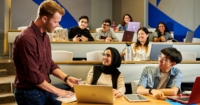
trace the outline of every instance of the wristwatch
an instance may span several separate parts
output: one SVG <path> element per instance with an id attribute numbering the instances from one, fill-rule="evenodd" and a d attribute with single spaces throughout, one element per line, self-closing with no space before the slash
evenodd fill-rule
<path id="1" fill-rule="evenodd" d="M 149 94 L 153 95 L 152 94 L 152 90 L 154 89 L 150 88 L 149 90 Z"/>
<path id="2" fill-rule="evenodd" d="M 65 83 L 70 75 L 68 75 L 64 78 L 64 81 Z"/>

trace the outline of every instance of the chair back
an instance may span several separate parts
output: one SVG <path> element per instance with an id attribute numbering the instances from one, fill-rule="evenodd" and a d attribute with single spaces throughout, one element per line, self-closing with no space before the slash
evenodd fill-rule
<path id="1" fill-rule="evenodd" d="M 86 57 L 87 61 L 101 61 L 103 56 L 103 54 L 102 56 L 103 51 L 92 51 L 87 53 L 86 52 Z"/>
<path id="2" fill-rule="evenodd" d="M 182 56 L 182 60 L 189 60 L 196 61 L 196 58 L 197 54 L 193 52 L 181 52 Z"/>
<path id="3" fill-rule="evenodd" d="M 64 60 L 62 61 L 67 60 L 72 61 L 73 57 L 73 53 L 69 51 L 59 50 L 53 50 L 52 53 L 52 58 L 54 61 L 58 60 L 56 61 L 61 61 Z"/>

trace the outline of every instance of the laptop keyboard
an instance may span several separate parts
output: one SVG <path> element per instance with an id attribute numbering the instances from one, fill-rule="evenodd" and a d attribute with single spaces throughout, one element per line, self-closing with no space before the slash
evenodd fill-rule
<path id="1" fill-rule="evenodd" d="M 190 99 L 188 98 L 180 98 L 180 100 L 184 101 L 188 101 Z"/>

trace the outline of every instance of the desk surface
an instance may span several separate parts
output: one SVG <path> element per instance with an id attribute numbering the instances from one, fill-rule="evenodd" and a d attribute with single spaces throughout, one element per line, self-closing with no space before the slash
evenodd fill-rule
<path id="1" fill-rule="evenodd" d="M 171 104 L 163 100 L 158 100 L 153 97 L 154 96 L 149 95 L 144 97 L 148 98 L 150 101 L 148 102 L 130 102 L 126 99 L 125 98 L 123 102 L 122 98 L 120 98 L 116 99 L 116 100 L 113 105 L 171 105 Z M 62 103 L 62 105 L 89 105 L 87 104 L 79 103 L 75 102 L 71 103 Z M 89 104 L 92 105 L 104 105 L 102 104 Z"/>
<path id="2" fill-rule="evenodd" d="M 97 65 L 102 64 L 102 61 L 53 61 L 57 64 L 63 64 L 78 65 Z M 122 61 L 121 64 L 158 64 L 158 61 Z M 179 64 L 200 64 L 200 61 L 183 61 Z"/>

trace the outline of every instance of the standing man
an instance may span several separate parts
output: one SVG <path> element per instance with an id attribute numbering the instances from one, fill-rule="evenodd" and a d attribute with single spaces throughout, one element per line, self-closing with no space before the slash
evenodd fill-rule
<path id="1" fill-rule="evenodd" d="M 161 54 L 158 57 L 158 67 L 156 66 L 149 66 L 145 67 L 140 78 L 139 85 L 138 83 L 137 93 L 140 94 L 150 94 L 154 96 L 158 99 L 163 100 L 161 99 L 165 99 L 165 95 L 170 96 L 172 96 L 177 95 L 180 90 L 182 77 L 182 73 L 178 68 L 174 67 L 174 66 L 182 61 L 182 57 L 181 53 L 176 49 L 171 47 L 170 48 L 166 48 L 161 50 Z"/>
<path id="2" fill-rule="evenodd" d="M 54 1 L 45 1 L 40 4 L 36 20 L 31 22 L 30 26 L 26 29 L 21 32 L 16 38 L 14 42 L 13 49 L 13 58 L 15 66 L 16 77 L 14 83 L 16 87 L 14 92 L 16 101 L 18 105 L 61 105 L 61 102 L 54 99 L 59 96 L 62 97 L 69 97 L 73 95 L 73 93 L 69 91 L 64 90 L 57 88 L 50 84 L 51 81 L 49 75 L 51 74 L 66 82 L 69 86 L 73 87 L 73 84 L 77 84 L 79 80 L 75 78 L 71 77 L 60 70 L 58 66 L 54 62 L 51 57 L 51 47 L 50 40 L 46 32 L 51 32 L 58 26 L 60 21 L 62 17 L 65 13 L 64 9 Z"/>

